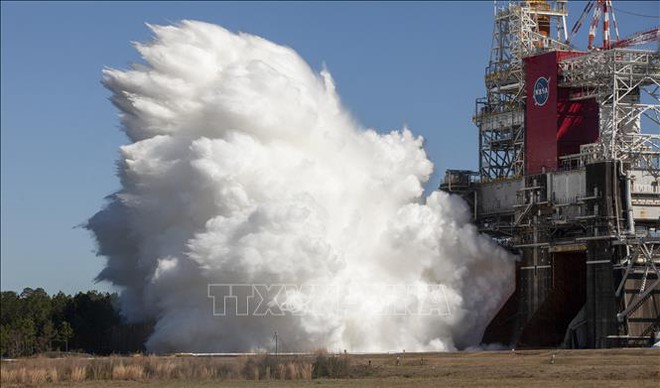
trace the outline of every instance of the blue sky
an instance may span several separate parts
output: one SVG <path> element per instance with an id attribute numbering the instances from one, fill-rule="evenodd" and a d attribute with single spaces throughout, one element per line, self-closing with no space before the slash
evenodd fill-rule
<path id="1" fill-rule="evenodd" d="M 184 19 L 196 19 L 219 24 L 231 30 L 252 33 L 293 48 L 317 71 L 325 64 L 334 77 L 344 104 L 364 126 L 387 132 L 408 125 L 414 133 L 425 136 L 427 153 L 437 169 L 429 187 L 435 187 L 446 168 L 477 168 L 477 132 L 471 121 L 475 98 L 483 95 L 483 76 L 491 45 L 493 2 L 320 3 L 234 2 L 223 3 L 141 2 L 92 3 L 72 2 L 23 3 L 1 2 L 1 289 L 18 291 L 24 287 L 43 287 L 49 292 L 74 292 L 93 288 L 109 290 L 110 286 L 92 282 L 105 260 L 95 256 L 93 238 L 84 230 L 77 227 L 104 205 L 104 197 L 120 188 L 114 171 L 118 147 L 127 141 L 119 129 L 116 109 L 108 101 L 109 93 L 100 84 L 100 71 L 105 66 L 124 68 L 139 58 L 129 42 L 149 40 L 150 33 L 143 23 L 168 24 Z M 615 8 L 656 18 L 635 16 L 619 12 L 617 16 L 622 36 L 658 24 L 658 2 L 620 2 L 615 2 Z M 583 2 L 569 2 L 569 29 L 585 5 Z M 585 41 L 587 25 L 582 27 L 579 41 Z"/>

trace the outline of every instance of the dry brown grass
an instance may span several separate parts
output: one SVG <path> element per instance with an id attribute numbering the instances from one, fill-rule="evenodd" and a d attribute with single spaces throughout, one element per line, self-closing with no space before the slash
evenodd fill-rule
<path id="1" fill-rule="evenodd" d="M 2 387 L 19 386 L 42 386 L 47 385 L 92 387 L 138 385 L 143 388 L 152 386 L 161 388 L 185 385 L 210 385 L 251 386 L 265 384 L 276 386 L 299 386 L 308 384 L 313 377 L 325 385 L 344 387 L 359 386 L 363 388 L 387 385 L 406 387 L 438 386 L 542 386 L 546 388 L 556 386 L 660 386 L 660 351 L 649 349 L 613 349 L 609 350 L 540 350 L 496 352 L 414 354 L 330 355 L 322 353 L 305 356 L 282 356 L 192 357 L 150 356 L 87 358 L 78 357 L 50 359 L 44 358 L 21 359 L 11 362 L 2 361 L 0 379 Z"/>
<path id="2" fill-rule="evenodd" d="M 85 380 L 86 376 L 86 368 L 82 367 L 76 366 L 72 368 L 71 368 L 69 373 L 68 375 L 69 379 L 67 380 L 74 382 L 80 382 Z"/>
<path id="3" fill-rule="evenodd" d="M 41 385 L 60 382 L 69 383 L 78 383 L 88 381 L 139 381 L 162 380 L 243 380 L 284 379 L 290 380 L 311 379 L 312 361 L 299 357 L 274 357 L 266 355 L 219 358 L 215 357 L 136 356 L 126 357 L 115 356 L 98 358 L 39 358 L 21 359 L 9 362 L 3 361 L 1 366 L 0 381 L 4 385 Z"/>
<path id="4" fill-rule="evenodd" d="M 112 380 L 141 380 L 145 377 L 144 368 L 142 365 L 126 365 L 120 364 L 112 368 Z"/>
<path id="5" fill-rule="evenodd" d="M 56 368 L 33 368 L 35 369 L 22 367 L 15 369 L 5 369 L 3 366 L 1 373 L 1 382 L 11 384 L 19 384 L 40 385 L 48 383 L 55 383 L 59 382 L 59 374 Z"/>

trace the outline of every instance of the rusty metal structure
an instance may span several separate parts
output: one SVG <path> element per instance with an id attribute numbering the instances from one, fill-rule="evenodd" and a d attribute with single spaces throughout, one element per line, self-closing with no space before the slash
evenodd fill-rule
<path id="1" fill-rule="evenodd" d="M 570 34 L 566 27 L 567 1 L 551 1 L 512 1 L 496 10 L 491 56 L 485 75 L 486 97 L 477 100 L 474 121 L 479 131 L 479 171 L 448 170 L 440 189 L 462 196 L 474 210 L 474 221 L 480 230 L 521 256 L 516 269 L 516 290 L 487 329 L 483 341 L 533 347 L 561 345 L 576 348 L 647 345 L 660 333 L 660 51 L 630 49 L 634 44 L 658 41 L 658 28 L 626 38 L 610 42 L 608 15 L 614 16 L 611 1 L 590 1 Z M 595 9 L 591 25 L 588 50 L 580 51 L 569 44 L 587 14 Z M 605 15 L 602 48 L 593 45 L 599 12 Z"/>

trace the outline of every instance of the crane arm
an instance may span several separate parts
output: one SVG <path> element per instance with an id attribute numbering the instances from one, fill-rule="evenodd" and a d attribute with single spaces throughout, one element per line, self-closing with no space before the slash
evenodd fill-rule
<path id="1" fill-rule="evenodd" d="M 580 16 L 578 20 L 572 28 L 570 32 L 570 34 L 566 42 L 568 44 L 570 44 L 570 42 L 578 32 L 587 16 L 592 9 L 594 5 L 594 1 L 593 0 L 589 0 L 586 5 L 585 8 Z"/>
<path id="2" fill-rule="evenodd" d="M 657 42 L 660 41 L 660 28 L 654 28 L 649 30 L 636 33 L 630 36 L 615 43 L 614 46 L 616 48 L 621 48 L 648 43 L 655 41 Z"/>

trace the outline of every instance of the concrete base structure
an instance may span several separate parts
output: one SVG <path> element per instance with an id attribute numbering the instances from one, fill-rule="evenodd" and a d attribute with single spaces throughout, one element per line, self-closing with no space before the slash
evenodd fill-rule
<path id="1" fill-rule="evenodd" d="M 484 342 L 505 344 L 517 347 L 538 347 L 601 348 L 615 346 L 646 346 L 652 342 L 660 329 L 660 230 L 657 216 L 660 212 L 660 192 L 657 178 L 638 171 L 621 174 L 620 162 L 598 162 L 572 170 L 539 174 L 519 179 L 484 184 L 470 181 L 467 171 L 448 171 L 446 181 L 460 181 L 451 174 L 461 174 L 463 185 L 455 185 L 450 189 L 445 183 L 441 189 L 463 196 L 475 210 L 475 222 L 478 226 L 520 257 L 516 271 L 516 290 L 485 332 Z M 632 218 L 633 225 L 628 225 L 627 214 L 638 215 Z M 633 184 L 627 181 L 627 176 L 637 176 Z M 632 198 L 626 200 L 628 189 Z"/>

